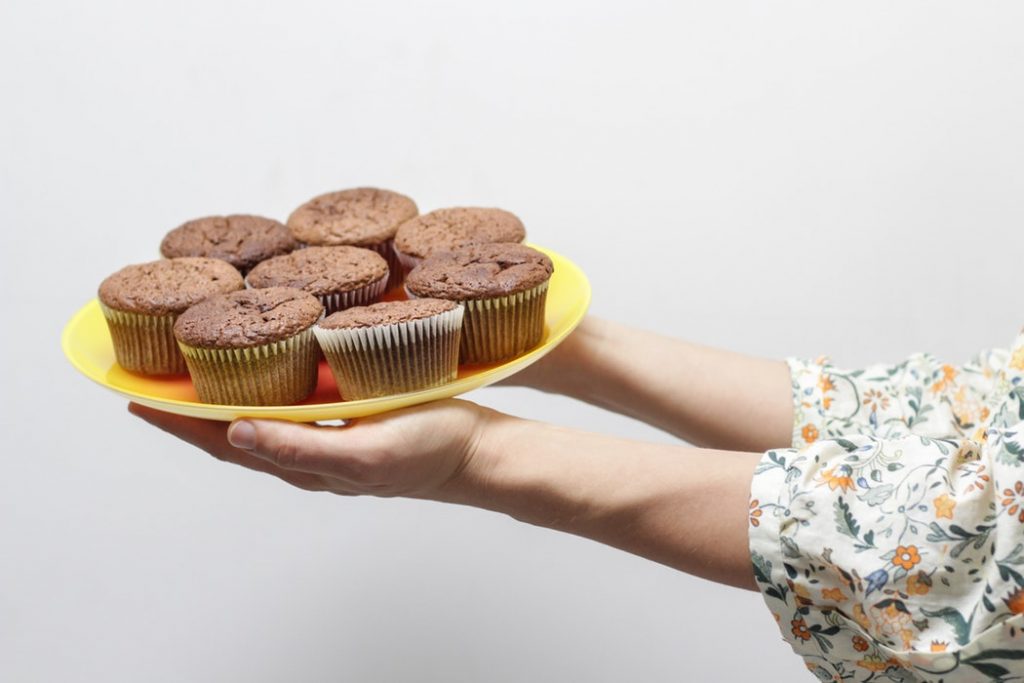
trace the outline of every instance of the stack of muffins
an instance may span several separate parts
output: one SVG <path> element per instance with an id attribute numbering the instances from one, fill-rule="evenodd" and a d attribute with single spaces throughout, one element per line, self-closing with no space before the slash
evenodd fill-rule
<path id="1" fill-rule="evenodd" d="M 504 210 L 466 207 L 442 209 L 421 215 L 412 199 L 389 190 L 359 188 L 320 195 L 296 209 L 285 223 L 252 215 L 213 216 L 190 221 L 167 233 L 160 246 L 162 260 L 126 267 L 104 280 L 99 289 L 100 304 L 109 327 L 118 364 L 130 371 L 153 375 L 189 374 L 201 402 L 233 405 L 284 405 L 301 401 L 315 391 L 321 352 L 325 357 L 345 401 L 427 389 L 455 380 L 459 363 L 499 363 L 514 358 L 541 342 L 546 294 L 553 268 L 549 257 L 523 244 L 526 229 L 516 216 Z"/>

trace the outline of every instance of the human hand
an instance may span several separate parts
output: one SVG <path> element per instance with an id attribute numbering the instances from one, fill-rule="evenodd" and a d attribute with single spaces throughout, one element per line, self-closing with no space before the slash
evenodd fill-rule
<path id="1" fill-rule="evenodd" d="M 522 521 L 591 538 L 697 575 L 736 586 L 753 587 L 747 540 L 749 480 L 761 454 L 701 451 L 676 445 L 650 444 L 572 430 L 504 415 L 462 400 L 446 400 L 353 421 L 339 428 L 268 420 L 239 420 L 231 425 L 170 414 L 131 404 L 130 412 L 223 460 L 273 475 L 300 488 L 346 495 L 404 496 L 465 504 L 507 514 Z"/>
<path id="2" fill-rule="evenodd" d="M 401 496 L 444 499 L 447 488 L 471 467 L 480 437 L 493 412 L 466 401 L 445 400 L 351 421 L 343 426 L 323 426 L 274 420 L 242 419 L 230 424 L 170 414 L 132 403 L 128 406 L 131 413 L 222 460 L 273 475 L 302 489 L 348 495 Z"/>

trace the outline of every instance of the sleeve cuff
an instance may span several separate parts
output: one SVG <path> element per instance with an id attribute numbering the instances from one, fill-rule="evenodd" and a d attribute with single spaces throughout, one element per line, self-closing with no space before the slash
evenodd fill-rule
<path id="1" fill-rule="evenodd" d="M 827 365 L 827 358 L 822 357 L 813 361 L 787 357 L 786 361 L 790 371 L 792 386 L 793 416 L 792 448 L 800 449 L 814 443 L 824 436 L 828 411 L 831 406 L 832 398 L 827 395 L 833 387 L 831 380 L 825 369 Z"/>

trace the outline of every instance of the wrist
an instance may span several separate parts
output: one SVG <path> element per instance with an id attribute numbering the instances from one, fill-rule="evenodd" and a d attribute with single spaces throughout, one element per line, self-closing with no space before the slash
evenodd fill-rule
<path id="1" fill-rule="evenodd" d="M 484 419 L 473 451 L 458 475 L 451 480 L 443 493 L 443 501 L 472 506 L 506 514 L 519 521 L 580 534 L 606 501 L 601 489 L 604 482 L 600 472 L 600 458 L 593 458 L 575 451 L 582 433 L 548 424 L 519 418 L 492 411 Z"/>
<path id="2" fill-rule="evenodd" d="M 505 456 L 503 442 L 510 438 L 515 424 L 527 421 L 486 408 L 480 407 L 460 464 L 434 497 L 439 501 L 489 508 L 486 503 L 491 498 L 488 489 L 497 484 L 501 461 Z"/>

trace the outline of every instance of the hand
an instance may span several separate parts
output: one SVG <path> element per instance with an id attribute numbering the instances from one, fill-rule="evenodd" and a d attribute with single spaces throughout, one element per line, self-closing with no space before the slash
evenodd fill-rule
<path id="1" fill-rule="evenodd" d="M 338 428 L 268 420 L 241 419 L 231 425 L 164 413 L 132 404 L 130 412 L 222 459 L 273 475 L 300 488 L 349 495 L 406 496 L 466 504 L 503 513 L 523 521 L 591 538 L 706 578 L 742 587 L 753 587 L 747 539 L 749 481 L 760 454 L 700 451 L 679 446 L 649 444 L 576 431 L 512 417 L 457 400 L 447 400 L 357 420 Z"/>
<path id="2" fill-rule="evenodd" d="M 273 420 L 242 419 L 230 424 L 169 414 L 136 404 L 128 405 L 131 413 L 223 460 L 275 476 L 299 488 L 348 495 L 400 496 L 440 498 L 447 487 L 471 466 L 480 436 L 492 412 L 467 401 L 446 400 L 352 421 L 341 427 L 304 424 Z"/>

